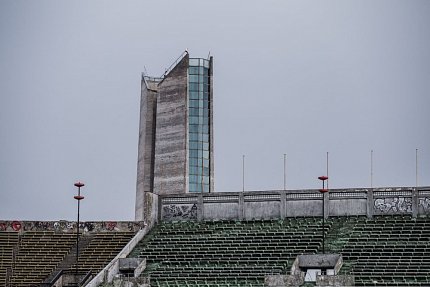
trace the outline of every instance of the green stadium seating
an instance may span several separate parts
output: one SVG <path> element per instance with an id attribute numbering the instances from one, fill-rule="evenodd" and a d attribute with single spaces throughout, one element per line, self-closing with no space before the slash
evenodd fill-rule
<path id="1" fill-rule="evenodd" d="M 70 252 L 76 244 L 76 234 L 47 231 L 27 231 L 21 234 L 14 232 L 0 232 L 0 286 L 7 286 L 7 282 L 12 287 L 22 287 L 39 286 L 57 267 Z M 95 274 L 97 273 L 115 257 L 130 240 L 134 236 L 135 232 L 105 232 L 103 233 L 97 233 L 89 237 L 90 241 L 88 245 L 80 254 L 79 271 L 85 272 L 90 270 Z M 10 281 L 6 282 L 8 268 L 10 271 Z M 75 265 L 71 265 L 68 271 L 75 272 Z"/>
<path id="2" fill-rule="evenodd" d="M 322 235 L 317 231 L 321 229 L 318 218 L 296 218 L 295 219 L 274 221 L 251 221 L 185 222 L 163 223 L 155 227 L 151 233 L 136 247 L 131 256 L 146 258 L 148 267 L 142 276 L 151 276 L 151 286 L 263 286 L 264 276 L 270 274 L 285 274 L 289 269 L 297 254 L 315 253 L 320 249 L 322 241 Z"/>
<path id="3" fill-rule="evenodd" d="M 147 268 L 142 275 L 151 279 L 151 286 L 165 287 L 170 286 L 214 286 L 218 287 L 241 286 L 263 286 L 264 276 L 270 274 L 288 274 L 297 255 L 319 253 L 322 249 L 321 218 L 299 218 L 269 221 L 261 220 L 244 221 L 172 222 L 164 222 L 155 226 L 131 253 L 130 257 L 147 258 Z M 332 217 L 325 220 L 325 252 L 342 254 L 344 262 L 340 274 L 352 274 L 355 278 L 356 286 L 430 286 L 430 217 L 413 218 L 409 216 L 377 216 L 371 219 L 361 216 Z M 0 286 L 27 287 L 38 285 L 52 273 L 66 256 L 71 254 L 76 239 L 75 234 L 44 231 L 26 231 L 19 235 L 15 232 L 0 232 Z M 114 258 L 133 236 L 134 232 L 99 232 L 88 237 L 88 244 L 80 252 L 79 271 L 91 271 L 95 274 Z M 74 272 L 76 265 L 69 265 L 69 271 Z"/>
<path id="4" fill-rule="evenodd" d="M 141 275 L 150 277 L 152 286 L 263 286 L 265 274 L 288 274 L 292 264 L 297 255 L 319 253 L 322 249 L 321 218 L 289 218 L 284 220 L 272 221 L 239 221 L 182 222 L 162 223 L 157 226 L 144 238 L 129 256 L 147 258 L 148 269 Z M 415 219 L 409 216 L 378 216 L 373 219 L 359 216 L 350 217 L 334 217 L 326 220 L 326 252 L 341 253 L 345 263 L 340 274 L 354 274 L 357 286 L 430 286 L 430 218 Z"/>
<path id="5" fill-rule="evenodd" d="M 27 286 L 31 286 L 39 284 L 50 274 L 67 254 L 73 246 L 75 242 L 75 238 L 72 234 L 62 233 L 55 233 L 51 231 L 32 231 L 30 232 L 26 232 L 21 236 L 16 250 L 17 250 L 16 256 L 13 262 L 13 271 L 10 280 L 10 285 L 15 287 Z"/>
<path id="6" fill-rule="evenodd" d="M 91 271 L 94 276 L 103 269 L 123 248 L 131 239 L 135 233 L 133 232 L 106 232 L 104 233 L 96 233 L 91 240 L 87 247 L 80 253 L 79 257 L 79 261 L 78 270 L 83 271 L 81 272 Z M 76 266 L 74 263 L 68 271 L 76 271 Z"/>

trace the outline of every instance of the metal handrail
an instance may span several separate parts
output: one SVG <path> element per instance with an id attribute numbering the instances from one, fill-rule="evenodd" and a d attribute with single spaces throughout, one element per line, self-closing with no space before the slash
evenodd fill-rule
<path id="1" fill-rule="evenodd" d="M 89 281 L 89 279 L 91 279 L 92 272 L 91 270 L 87 272 L 83 278 L 79 283 L 79 286 L 85 286 Z"/>
<path id="2" fill-rule="evenodd" d="M 64 270 L 62 269 L 58 271 L 57 270 L 56 274 L 50 282 L 45 283 L 41 283 L 40 286 L 41 287 L 49 287 L 53 286 L 56 282 L 56 281 L 60 279 L 64 272 Z"/>

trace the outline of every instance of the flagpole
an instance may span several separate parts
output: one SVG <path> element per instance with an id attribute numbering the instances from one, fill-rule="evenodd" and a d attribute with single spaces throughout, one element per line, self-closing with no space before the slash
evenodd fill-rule
<path id="1" fill-rule="evenodd" d="M 286 190 L 286 155 L 284 152 L 284 176 L 283 180 L 284 178 L 283 185 L 283 189 Z"/>
<path id="2" fill-rule="evenodd" d="M 373 188 L 373 148 L 371 151 L 371 161 L 370 174 L 371 188 Z"/>

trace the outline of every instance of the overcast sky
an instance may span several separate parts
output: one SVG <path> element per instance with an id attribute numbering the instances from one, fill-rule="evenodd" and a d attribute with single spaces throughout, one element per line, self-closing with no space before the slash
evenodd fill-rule
<path id="1" fill-rule="evenodd" d="M 80 180 L 87 185 L 81 190 L 85 198 L 81 206 L 82 220 L 133 220 L 135 193 L 141 72 L 146 68 L 149 75 L 158 76 L 187 48 L 191 57 L 207 57 L 209 52 L 214 58 L 214 110 L 215 191 L 242 191 L 242 155 L 245 155 L 245 190 L 283 189 L 283 154 L 287 153 L 287 189 L 320 188 L 317 176 L 325 174 L 326 152 L 329 152 L 330 188 L 370 187 L 370 152 L 373 148 L 374 187 L 415 186 L 415 150 L 418 149 L 419 185 L 430 185 L 430 1 L 210 1 L 8 1 L 0 0 L 0 219 L 45 220 L 76 220 L 75 181 Z"/>

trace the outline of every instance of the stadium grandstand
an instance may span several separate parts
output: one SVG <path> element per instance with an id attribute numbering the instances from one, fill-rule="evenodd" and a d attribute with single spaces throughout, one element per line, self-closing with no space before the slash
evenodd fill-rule
<path id="1" fill-rule="evenodd" d="M 190 58 L 186 50 L 161 77 L 151 77 L 142 73 L 135 216 L 135 222 L 79 222 L 80 189 L 84 184 L 77 181 L 78 222 L 59 221 L 55 222 L 0 220 L 0 287 L 72 287 L 76 286 L 103 287 L 209 287 L 356 286 L 430 286 L 430 187 L 405 187 L 341 189 L 324 189 L 325 176 L 318 177 L 323 181 L 323 190 L 287 190 L 283 190 L 228 192 L 214 192 L 213 133 L 213 58 Z"/>
<path id="2" fill-rule="evenodd" d="M 151 193 L 145 195 L 147 221 L 130 222 L 80 222 L 79 258 L 76 262 L 76 222 L 56 222 L 0 221 L 0 285 L 8 287 L 55 286 L 283 286 L 342 286 L 322 282 L 320 278 L 327 277 L 352 278 L 354 284 L 345 286 L 430 286 L 430 187 L 417 188 L 401 188 L 332 190 L 325 194 L 320 194 L 317 190 L 163 195 L 159 196 Z M 331 274 L 321 267 L 301 268 L 297 262 L 299 255 L 337 254 L 342 258 Z M 322 205 L 326 205 L 325 219 L 323 228 Z M 310 270 L 317 270 L 317 274 L 313 277 Z"/>

